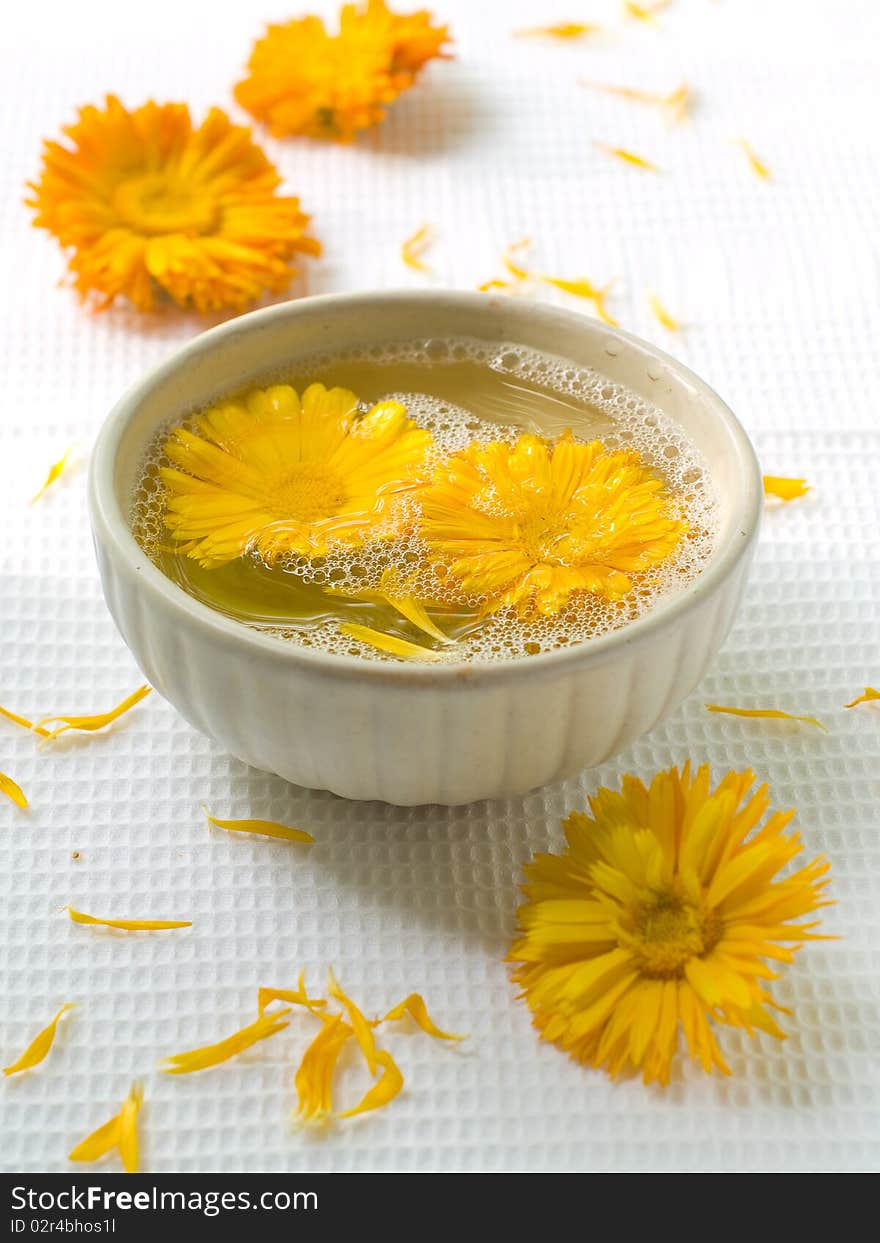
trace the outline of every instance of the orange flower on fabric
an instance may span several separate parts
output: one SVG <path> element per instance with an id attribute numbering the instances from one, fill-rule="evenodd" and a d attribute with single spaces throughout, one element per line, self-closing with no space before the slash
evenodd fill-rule
<path id="1" fill-rule="evenodd" d="M 164 298 L 201 311 L 244 306 L 266 293 L 283 293 L 295 271 L 290 262 L 295 253 L 319 254 L 320 244 L 305 233 L 309 218 L 301 212 L 298 198 L 278 195 L 280 176 L 245 127 L 234 125 L 223 111 L 213 107 L 199 127 L 194 127 L 186 104 L 149 102 L 130 112 L 112 95 L 103 107 L 82 107 L 77 121 L 63 130 L 70 143 L 46 142 L 42 170 L 27 203 L 36 210 L 34 224 L 51 232 L 69 254 L 68 265 L 75 287 L 83 297 L 95 296 L 102 308 L 124 295 L 140 310 L 150 310 Z"/>
<path id="2" fill-rule="evenodd" d="M 567 432 L 551 447 L 535 435 L 521 435 L 512 446 L 504 443 L 474 444 L 435 469 L 432 482 L 421 495 L 422 533 L 433 561 L 446 567 L 467 594 L 482 597 L 488 610 L 513 605 L 522 613 L 555 614 L 575 592 L 590 592 L 609 600 L 621 599 L 632 587 L 630 575 L 660 563 L 674 551 L 687 526 L 676 517 L 662 480 L 652 473 L 633 450 L 608 452 L 598 440 L 581 445 Z"/>
<path id="3" fill-rule="evenodd" d="M 431 433 L 416 427 L 398 401 L 383 401 L 361 414 L 356 394 L 343 388 L 328 389 L 315 382 L 300 395 L 287 384 L 252 390 L 243 399 L 216 406 L 198 418 L 196 431 L 178 427 L 164 448 L 173 465 L 160 470 L 169 495 L 165 522 L 181 550 L 208 568 L 223 565 L 255 549 L 269 562 L 288 554 L 324 556 L 331 547 L 358 547 L 369 539 L 391 535 L 395 502 L 418 484 Z"/>
<path id="4" fill-rule="evenodd" d="M 408 15 L 393 14 L 382 0 L 368 0 L 365 5 L 347 4 L 341 10 L 338 34 L 330 34 L 320 17 L 311 16 L 268 27 L 266 34 L 254 46 L 248 66 L 248 75 L 235 89 L 236 100 L 276 136 L 297 135 L 349 143 L 359 131 L 382 122 L 388 105 L 413 84 L 426 61 L 445 55 L 442 49 L 449 38 L 446 26 L 433 26 L 430 13 L 423 11 Z"/>
<path id="5" fill-rule="evenodd" d="M 803 850 L 798 833 L 785 833 L 795 811 L 767 813 L 770 801 L 766 785 L 753 792 L 754 773 L 730 773 L 712 790 L 708 765 L 692 773 L 689 764 L 658 773 L 649 784 L 625 774 L 620 792 L 602 788 L 589 801 L 591 814 L 573 813 L 564 823 L 568 846 L 561 854 L 539 854 L 526 868 L 525 903 L 519 910 L 520 937 L 510 950 L 514 971 L 541 1035 L 582 1063 L 605 1068 L 611 1076 L 640 1069 L 646 1082 L 668 1083 L 681 1027 L 690 1055 L 707 1071 L 729 1073 L 708 1020 L 784 1038 L 770 1011 L 781 1011 L 764 985 L 779 976 L 766 963 L 790 963 L 805 942 L 822 938 L 804 917 L 829 904 L 824 895 L 830 864 L 820 857 L 779 879 L 779 875 Z"/>

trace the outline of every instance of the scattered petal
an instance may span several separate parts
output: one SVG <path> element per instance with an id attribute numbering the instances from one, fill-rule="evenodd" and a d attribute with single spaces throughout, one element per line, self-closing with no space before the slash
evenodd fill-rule
<path id="1" fill-rule="evenodd" d="M 737 138 L 733 140 L 744 152 L 754 173 L 762 180 L 770 180 L 772 175 L 767 165 L 761 160 L 748 142 L 742 138 Z"/>
<path id="2" fill-rule="evenodd" d="M 346 623 L 339 626 L 340 631 L 357 640 L 405 660 L 436 661 L 440 659 L 439 654 L 433 650 L 381 632 L 366 626 L 355 623 Z"/>
<path id="3" fill-rule="evenodd" d="M 34 504 L 61 475 L 69 463 L 70 458 L 74 450 L 74 446 L 70 446 L 65 452 L 60 459 L 51 465 L 44 482 L 38 491 L 31 499 L 30 504 Z"/>
<path id="4" fill-rule="evenodd" d="M 802 497 L 811 490 L 805 479 L 801 478 L 790 478 L 765 475 L 763 479 L 763 487 L 766 496 L 776 497 L 783 501 L 790 501 Z"/>
<path id="5" fill-rule="evenodd" d="M 139 931 L 144 930 L 167 930 L 188 927 L 192 927 L 192 921 L 145 920 L 117 919 L 104 919 L 92 916 L 76 910 L 70 906 L 66 906 L 67 911 L 72 922 L 83 925 L 106 926 L 114 929 Z"/>
<path id="6" fill-rule="evenodd" d="M 68 716 L 57 714 L 44 717 L 37 723 L 38 727 L 57 721 L 64 722 L 61 726 L 46 733 L 44 738 L 51 740 L 69 730 L 90 731 L 97 731 L 114 722 L 148 695 L 152 689 L 147 685 L 143 685 L 109 711 L 101 714 L 74 716 Z"/>
<path id="7" fill-rule="evenodd" d="M 302 1123 L 319 1123 L 327 1121 L 332 1116 L 332 1094 L 334 1074 L 339 1057 L 348 1040 L 354 1036 L 354 1029 L 343 1020 L 340 1015 L 332 1016 L 322 1016 L 322 1028 L 305 1051 L 295 1077 L 295 1087 L 298 1099 L 297 1112 Z"/>
<path id="8" fill-rule="evenodd" d="M 134 1082 L 119 1113 L 80 1142 L 70 1153 L 68 1159 L 75 1162 L 94 1162 L 114 1148 L 118 1150 L 127 1174 L 137 1173 L 139 1165 L 137 1130 L 137 1118 L 143 1099 L 143 1086 Z"/>
<path id="9" fill-rule="evenodd" d="M 401 579 L 399 572 L 392 567 L 383 572 L 379 584 L 379 592 L 384 600 L 399 612 L 417 628 L 444 645 L 454 645 L 455 641 L 443 632 L 430 618 L 423 604 L 413 596 L 410 584 Z"/>
<path id="10" fill-rule="evenodd" d="M 656 0 L 651 4 L 638 3 L 633 0 L 624 0 L 623 6 L 626 15 L 638 20 L 648 23 L 652 23 L 660 12 L 667 8 L 671 0 Z"/>
<path id="11" fill-rule="evenodd" d="M 595 140 L 592 145 L 598 150 L 642 170 L 657 173 L 661 171 L 656 164 L 638 155 L 623 148 L 610 145 Z"/>
<path id="12" fill-rule="evenodd" d="M 515 256 L 519 251 L 527 250 L 532 246 L 530 237 L 524 237 L 508 246 L 502 256 L 502 264 L 514 279 L 518 281 L 525 281 L 529 279 L 529 272 L 516 261 Z"/>
<path id="13" fill-rule="evenodd" d="M 876 701 L 880 701 L 880 690 L 870 687 L 865 687 L 864 692 L 851 702 L 844 706 L 849 709 L 861 704 Z"/>
<path id="14" fill-rule="evenodd" d="M 585 79 L 580 79 L 581 84 L 593 90 L 628 100 L 662 108 L 670 120 L 677 123 L 687 119 L 691 100 L 691 91 L 687 83 L 683 83 L 673 90 L 665 94 L 647 91 L 638 88 L 616 85 Z"/>
<path id="15" fill-rule="evenodd" d="M 371 1074 L 375 1075 L 377 1068 L 377 1051 L 372 1026 L 351 998 L 344 993 L 331 967 L 329 974 L 329 982 L 328 989 L 330 996 L 341 1003 L 345 1008 L 349 1018 L 349 1022 L 364 1056 Z"/>
<path id="16" fill-rule="evenodd" d="M 561 22 L 556 24 L 547 26 L 527 28 L 514 31 L 514 37 L 521 38 L 551 38 L 561 40 L 576 40 L 591 36 L 599 32 L 602 28 L 596 24 L 586 23 Z"/>
<path id="17" fill-rule="evenodd" d="M 429 1015 L 426 1005 L 421 995 L 413 992 L 385 1015 L 380 1022 L 398 1021 L 408 1014 L 424 1032 L 435 1038 L 444 1040 L 459 1041 L 465 1039 L 464 1035 L 446 1032 L 438 1028 Z"/>
<path id="18" fill-rule="evenodd" d="M 375 1064 L 383 1068 L 383 1073 L 379 1080 L 370 1088 L 356 1107 L 339 1115 L 340 1118 L 350 1118 L 385 1106 L 398 1095 L 404 1085 L 404 1078 L 390 1053 L 384 1050 L 378 1050 L 375 1055 Z"/>
<path id="19" fill-rule="evenodd" d="M 166 1058 L 160 1068 L 169 1074 L 189 1074 L 223 1063 L 257 1043 L 268 1038 L 289 1026 L 285 1016 L 292 1012 L 288 1008 L 268 1014 L 262 1014 L 253 1022 L 214 1044 L 204 1046 Z"/>
<path id="20" fill-rule="evenodd" d="M 426 224 L 422 226 L 403 242 L 400 253 L 403 263 L 413 270 L 428 274 L 433 270 L 421 260 L 421 256 L 433 241 L 434 231 L 431 226 Z"/>
<path id="21" fill-rule="evenodd" d="M 19 725 L 36 733 L 43 738 L 49 738 L 49 732 L 27 718 L 4 708 L 0 706 L 0 715 L 14 723 Z"/>
<path id="22" fill-rule="evenodd" d="M 663 305 L 655 293 L 651 292 L 648 299 L 650 308 L 655 317 L 662 326 L 671 332 L 677 332 L 681 329 L 679 324 Z"/>
<path id="23" fill-rule="evenodd" d="M 601 287 L 596 287 L 586 278 L 578 278 L 570 280 L 541 274 L 538 279 L 570 295 L 592 301 L 598 317 L 604 322 L 612 326 L 618 326 L 618 322 L 609 313 L 605 305 L 605 299 L 615 282 L 611 282 Z"/>
<path id="24" fill-rule="evenodd" d="M 42 1062 L 49 1052 L 54 1041 L 59 1020 L 66 1012 L 74 1008 L 74 1003 L 65 1003 L 59 1009 L 50 1023 L 39 1032 L 16 1061 L 3 1069 L 4 1075 L 9 1076 L 32 1068 Z"/>
<path id="25" fill-rule="evenodd" d="M 810 716 L 796 715 L 781 710 L 771 709 L 747 709 L 711 704 L 705 704 L 706 708 L 711 712 L 733 715 L 743 717 L 790 720 L 809 723 L 815 726 L 828 733 L 826 726 L 816 718 Z"/>
<path id="26" fill-rule="evenodd" d="M 268 1006 L 277 1001 L 303 1006 L 313 1012 L 326 1006 L 327 1002 L 323 999 L 311 998 L 307 992 L 304 980 L 304 973 L 300 970 L 297 990 L 288 990 L 265 987 L 260 987 L 258 991 L 258 1009 L 259 1015 L 263 1015 Z"/>
<path id="27" fill-rule="evenodd" d="M 303 830 L 287 826 L 278 822 L 259 819 L 220 819 L 210 814 L 205 807 L 205 813 L 209 824 L 228 831 L 254 834 L 294 842 L 312 844 L 315 840 L 313 836 Z"/>
<path id="28" fill-rule="evenodd" d="M 25 810 L 28 806 L 28 799 L 22 790 L 14 780 L 6 774 L 0 772 L 0 792 L 14 802 L 20 808 Z"/>

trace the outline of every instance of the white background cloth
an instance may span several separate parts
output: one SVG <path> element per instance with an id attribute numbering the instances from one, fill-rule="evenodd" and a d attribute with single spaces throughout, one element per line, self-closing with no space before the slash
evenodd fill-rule
<path id="1" fill-rule="evenodd" d="M 875 0 L 677 0 L 652 28 L 622 18 L 619 4 L 435 1 L 456 34 L 455 61 L 433 64 L 381 129 L 349 148 L 265 141 L 327 249 L 299 287 L 314 292 L 422 284 L 399 260 L 399 242 L 425 220 L 437 225 L 436 285 L 470 288 L 498 272 L 501 247 L 527 233 L 545 271 L 618 283 L 610 305 L 624 326 L 662 343 L 720 390 L 753 435 L 767 473 L 806 475 L 815 487 L 808 500 L 768 513 L 746 602 L 713 672 L 668 723 L 602 769 L 520 800 L 442 810 L 360 805 L 295 788 L 226 757 L 154 694 L 105 737 L 71 737 L 39 752 L 28 734 L 0 721 L 0 768 L 20 781 L 33 802 L 27 815 L 0 799 L 2 1056 L 10 1062 L 63 1001 L 79 1002 L 39 1071 L 0 1084 L 3 1169 L 64 1170 L 70 1147 L 117 1109 L 134 1077 L 144 1078 L 143 1167 L 154 1171 L 395 1170 L 868 1170 L 880 1158 L 880 875 L 880 712 L 842 706 L 880 676 L 876 350 L 879 337 L 877 104 L 880 11 Z M 724 769 L 752 765 L 782 807 L 797 805 L 807 855 L 829 853 L 836 901 L 825 925 L 844 939 L 807 947 L 774 991 L 795 1013 L 787 1043 L 721 1034 L 734 1077 L 710 1079 L 683 1063 L 666 1092 L 583 1069 L 538 1041 L 502 963 L 513 927 L 521 865 L 534 850 L 561 845 L 560 816 L 627 770 L 645 776 L 688 757 Z M 40 141 L 111 90 L 132 106 L 150 97 L 237 109 L 229 93 L 263 20 L 290 17 L 297 3 L 160 0 L 137 6 L 85 0 L 12 6 L 4 17 L 2 219 L 0 703 L 27 714 L 106 709 L 141 681 L 103 605 L 93 563 L 80 468 L 31 509 L 26 501 L 71 440 L 87 448 L 114 399 L 150 365 L 205 326 L 193 315 L 90 314 L 56 283 L 63 265 L 53 240 L 30 229 L 21 186 L 38 171 Z M 472 1034 L 458 1050 L 405 1030 L 390 1037 L 407 1089 L 386 1111 L 318 1135 L 290 1131 L 294 1067 L 315 1026 L 305 1018 L 236 1061 L 196 1077 L 170 1078 L 155 1071 L 159 1057 L 218 1039 L 253 1017 L 258 984 L 290 986 L 300 965 L 318 989 L 330 963 L 367 1011 L 380 1011 L 416 988 L 441 1025 Z M 579 76 L 667 91 L 685 77 L 699 94 L 693 125 L 669 130 L 652 109 L 588 91 Z M 319 843 L 312 850 L 207 832 L 200 803 L 221 815 L 270 817 L 311 829 Z M 61 910 L 66 902 L 101 916 L 192 918 L 191 931 L 123 936 L 73 926 Z M 511 29 L 565 18 L 605 22 L 601 38 L 571 45 L 512 39 Z M 705 700 L 818 714 L 831 730 L 708 715 Z M 593 139 L 629 148 L 659 163 L 663 175 L 644 174 L 595 151 Z M 670 339 L 647 312 L 648 287 L 688 326 Z M 774 171 L 772 183 L 759 182 L 731 140 L 744 135 Z M 348 1069 L 339 1090 L 354 1103 L 364 1083 Z"/>

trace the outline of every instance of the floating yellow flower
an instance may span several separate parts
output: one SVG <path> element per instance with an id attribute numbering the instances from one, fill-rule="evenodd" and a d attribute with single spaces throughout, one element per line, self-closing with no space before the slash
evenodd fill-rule
<path id="1" fill-rule="evenodd" d="M 287 384 L 252 390 L 244 399 L 215 407 L 197 419 L 198 432 L 179 427 L 167 442 L 166 453 L 175 465 L 161 470 L 169 495 L 165 522 L 182 551 L 209 568 L 222 565 L 254 549 L 269 562 L 285 554 L 324 556 L 333 545 L 351 547 L 391 533 L 396 502 L 416 486 L 431 436 L 407 418 L 405 408 L 396 401 L 381 402 L 361 416 L 354 392 L 312 383 L 301 396 Z"/>
<path id="2" fill-rule="evenodd" d="M 70 253 L 69 268 L 80 295 L 96 294 L 104 307 L 123 294 L 142 311 L 153 308 L 159 294 L 202 311 L 228 306 L 239 307 L 266 293 L 286 290 L 293 272 L 289 262 L 295 253 L 318 254 L 320 245 L 305 233 L 309 218 L 301 212 L 298 198 L 277 195 L 280 176 L 245 128 L 233 125 L 223 110 L 212 108 L 199 128 L 194 128 L 186 104 L 150 102 L 131 112 L 110 95 L 104 108 L 83 107 L 77 122 L 64 130 L 72 145 L 45 143 L 41 176 L 33 186 L 29 205 L 36 209 L 35 226 L 49 230 Z"/>
<path id="3" fill-rule="evenodd" d="M 795 811 L 774 812 L 758 830 L 770 804 L 766 785 L 750 795 L 754 773 L 729 773 L 712 792 L 708 765 L 691 774 L 689 764 L 658 773 L 647 787 L 633 776 L 624 775 L 621 793 L 602 788 L 590 800 L 591 815 L 575 812 L 564 822 L 569 846 L 562 855 L 539 855 L 527 866 L 526 903 L 519 910 L 520 939 L 513 945 L 514 979 L 520 983 L 541 1034 L 580 1061 L 616 1074 L 641 1068 L 645 1081 L 668 1082 L 680 1024 L 692 1059 L 729 1074 L 708 1020 L 784 1038 L 768 1009 L 778 1009 L 763 984 L 778 977 L 762 960 L 789 963 L 805 941 L 824 939 L 812 931 L 818 924 L 794 922 L 824 906 L 829 864 L 819 857 L 780 881 L 776 876 L 803 848 L 798 834 L 784 834 Z"/>
<path id="4" fill-rule="evenodd" d="M 311 16 L 268 27 L 266 35 L 255 44 L 248 65 L 248 75 L 234 90 L 239 103 L 278 136 L 297 135 L 348 142 L 360 131 L 382 122 L 387 106 L 413 84 L 425 62 L 444 55 L 442 48 L 449 38 L 446 27 L 432 26 L 430 13 L 422 11 L 409 15 L 393 14 L 382 0 L 368 0 L 365 5 L 346 4 L 341 10 L 339 32 L 331 35 L 321 18 Z"/>
<path id="5" fill-rule="evenodd" d="M 673 552 L 686 528 L 676 517 L 662 481 L 643 465 L 635 451 L 607 452 L 599 441 L 579 445 L 568 432 L 551 447 L 534 435 L 521 435 L 513 446 L 501 443 L 475 444 L 436 468 L 432 482 L 421 496 L 422 532 L 432 558 L 458 579 L 465 593 L 482 597 L 488 610 L 513 604 L 523 613 L 557 613 L 574 592 L 591 592 L 610 600 L 622 598 L 632 587 L 629 575 L 661 562 Z"/>

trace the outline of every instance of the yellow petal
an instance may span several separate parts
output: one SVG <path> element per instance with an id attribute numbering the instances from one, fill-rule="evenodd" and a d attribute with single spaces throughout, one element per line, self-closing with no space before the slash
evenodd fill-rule
<path id="1" fill-rule="evenodd" d="M 108 712 L 93 715 L 67 716 L 59 714 L 43 717 L 36 725 L 41 726 L 48 722 L 60 721 L 65 723 L 59 727 L 44 734 L 47 739 L 52 739 L 69 730 L 92 731 L 99 730 L 112 723 L 133 707 L 150 693 L 151 689 L 148 685 L 143 685 Z"/>
<path id="2" fill-rule="evenodd" d="M 117 1146 L 125 1171 L 130 1174 L 137 1173 L 139 1165 L 139 1154 L 137 1130 L 137 1118 L 143 1099 L 143 1087 L 138 1083 L 133 1084 L 120 1112 Z"/>
<path id="3" fill-rule="evenodd" d="M 618 322 L 607 311 L 604 300 L 615 282 L 610 282 L 602 287 L 597 287 L 586 278 L 567 279 L 555 277 L 545 274 L 540 274 L 538 279 L 564 292 L 593 302 L 596 312 L 600 319 L 612 326 L 618 326 Z"/>
<path id="4" fill-rule="evenodd" d="M 430 273 L 431 268 L 421 260 L 421 256 L 433 240 L 433 228 L 428 224 L 422 226 L 403 242 L 401 249 L 401 258 L 405 265 L 414 270 L 424 273 Z"/>
<path id="5" fill-rule="evenodd" d="M 206 818 L 210 824 L 227 831 L 249 833 L 293 842 L 306 843 L 314 843 L 315 838 L 304 830 L 293 828 L 277 822 L 258 819 L 220 819 L 212 815 L 205 809 Z"/>
<path id="6" fill-rule="evenodd" d="M 743 150 L 746 155 L 751 168 L 756 175 L 763 180 L 770 180 L 772 175 L 767 165 L 760 159 L 751 146 L 744 138 L 737 138 L 733 141 Z"/>
<path id="7" fill-rule="evenodd" d="M 794 478 L 765 475 L 762 480 L 765 496 L 772 496 L 784 501 L 790 501 L 801 497 L 811 490 L 805 479 L 801 478 Z"/>
<path id="8" fill-rule="evenodd" d="M 262 1014 L 253 1022 L 214 1044 L 204 1046 L 166 1058 L 160 1069 L 170 1074 L 188 1074 L 211 1067 L 226 1061 L 255 1044 L 270 1037 L 290 1025 L 285 1018 L 291 1011 L 287 1009 L 267 1014 Z"/>
<path id="9" fill-rule="evenodd" d="M 595 34 L 601 29 L 598 25 L 586 23 L 561 22 L 553 25 L 534 27 L 514 31 L 514 37 L 523 38 L 545 37 L 563 40 L 577 40 Z"/>
<path id="10" fill-rule="evenodd" d="M 69 447 L 60 459 L 51 465 L 44 482 L 38 491 L 31 499 L 30 504 L 34 504 L 61 475 L 64 471 L 68 464 L 74 447 Z"/>
<path id="11" fill-rule="evenodd" d="M 626 14 L 634 19 L 649 23 L 654 22 L 656 15 L 667 7 L 671 0 L 656 0 L 651 4 L 638 3 L 634 0 L 624 0 L 623 8 Z"/>
<path id="12" fill-rule="evenodd" d="M 356 623 L 346 623 L 339 626 L 340 631 L 357 640 L 405 660 L 436 661 L 441 657 L 435 651 Z"/>
<path id="13" fill-rule="evenodd" d="M 442 644 L 450 646 L 456 642 L 443 632 L 430 618 L 423 604 L 411 595 L 400 595 L 384 594 L 384 599 L 403 616 L 419 629 Z"/>
<path id="14" fill-rule="evenodd" d="M 94 1162 L 116 1147 L 119 1153 L 127 1173 L 136 1173 L 138 1169 L 137 1117 L 143 1100 L 143 1087 L 134 1082 L 119 1113 L 89 1135 L 70 1152 L 68 1159 L 77 1162 Z"/>
<path id="15" fill-rule="evenodd" d="M 74 1003 L 65 1003 L 59 1009 L 50 1023 L 39 1032 L 16 1061 L 3 1069 L 4 1075 L 9 1076 L 31 1068 L 39 1064 L 44 1060 L 51 1048 L 55 1038 L 58 1022 L 62 1015 L 74 1007 Z"/>
<path id="16" fill-rule="evenodd" d="M 846 708 L 852 708 L 861 704 L 880 700 L 880 690 L 870 687 L 865 687 L 863 694 L 859 696 L 851 702 L 845 705 Z"/>
<path id="17" fill-rule="evenodd" d="M 77 924 L 103 926 L 123 930 L 164 930 L 188 927 L 192 926 L 192 921 L 146 920 L 120 919 L 103 919 L 86 914 L 68 906 L 67 909 L 70 919 Z"/>
<path id="18" fill-rule="evenodd" d="M 687 117 L 691 93 L 687 84 L 683 83 L 678 87 L 666 94 L 662 94 L 631 87 L 614 85 L 580 78 L 581 84 L 596 91 L 632 101 L 659 107 L 665 110 L 671 119 L 677 122 Z"/>
<path id="19" fill-rule="evenodd" d="M 514 259 L 515 253 L 521 250 L 527 250 L 531 245 L 531 238 L 525 237 L 509 245 L 502 256 L 502 264 L 514 279 L 518 281 L 524 281 L 529 279 L 529 272 Z"/>
<path id="20" fill-rule="evenodd" d="M 295 990 L 290 990 L 262 987 L 258 988 L 258 1013 L 262 1016 L 267 1007 L 274 1002 L 279 1001 L 303 1006 L 313 1012 L 326 1006 L 326 1000 L 309 998 L 301 977 L 299 988 Z"/>
<path id="21" fill-rule="evenodd" d="M 340 1055 L 347 1042 L 354 1034 L 352 1027 L 343 1021 L 341 1016 L 325 1016 L 321 1029 L 305 1051 L 295 1077 L 295 1086 L 298 1100 L 297 1111 L 302 1122 L 321 1123 L 331 1116 L 332 1109 L 332 1094 L 334 1073 Z"/>
<path id="22" fill-rule="evenodd" d="M 678 332 L 680 325 L 665 308 L 655 293 L 651 292 L 648 299 L 650 308 L 655 317 L 663 327 L 672 332 Z"/>
<path id="23" fill-rule="evenodd" d="M 404 1085 L 404 1078 L 390 1054 L 384 1050 L 378 1050 L 375 1056 L 376 1063 L 384 1069 L 380 1079 L 370 1088 L 356 1107 L 339 1115 L 340 1118 L 350 1118 L 385 1106 L 398 1095 Z"/>
<path id="24" fill-rule="evenodd" d="M 345 1008 L 348 1014 L 350 1024 L 366 1061 L 371 1074 L 375 1075 L 377 1067 L 377 1051 L 371 1025 L 357 1006 L 343 991 L 331 967 L 329 974 L 329 982 L 328 989 L 330 996 L 339 1001 Z"/>
<path id="25" fill-rule="evenodd" d="M 28 807 L 28 799 L 22 790 L 12 778 L 4 773 L 0 772 L 0 792 L 9 798 L 20 808 L 25 809 Z"/>
<path id="26" fill-rule="evenodd" d="M 464 1035 L 446 1032 L 438 1028 L 429 1015 L 426 1005 L 421 995 L 413 992 L 385 1015 L 381 1022 L 398 1021 L 408 1014 L 424 1032 L 435 1038 L 444 1040 L 459 1041 L 465 1039 Z"/>
<path id="27" fill-rule="evenodd" d="M 782 719 L 810 723 L 827 732 L 827 727 L 815 717 L 792 714 L 781 710 L 771 709 L 747 709 L 711 704 L 704 705 L 710 712 L 728 714 L 742 717 L 776 719 Z"/>
<path id="28" fill-rule="evenodd" d="M 45 738 L 49 737 L 49 732 L 25 717 L 10 711 L 0 706 L 0 716 L 4 717 L 12 722 L 32 731 Z"/>
<path id="29" fill-rule="evenodd" d="M 656 164 L 626 149 L 606 144 L 595 140 L 593 145 L 600 151 L 642 170 L 658 173 L 660 169 Z"/>

